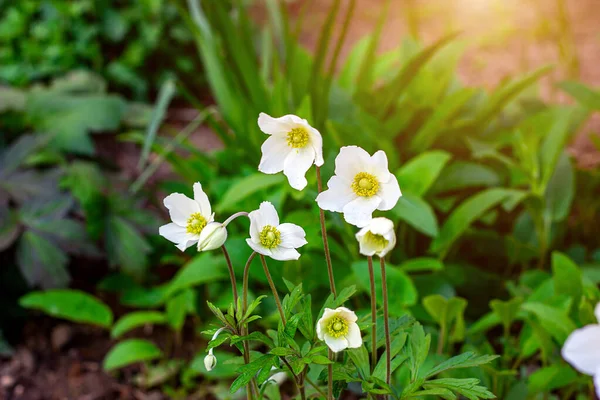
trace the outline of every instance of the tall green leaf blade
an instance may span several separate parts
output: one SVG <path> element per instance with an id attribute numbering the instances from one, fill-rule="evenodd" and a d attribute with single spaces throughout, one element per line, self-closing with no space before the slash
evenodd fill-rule
<path id="1" fill-rule="evenodd" d="M 420 232 L 431 237 L 436 237 L 438 234 L 438 223 L 434 211 L 428 203 L 419 197 L 415 196 L 410 193 L 405 193 L 399 200 L 395 207 L 392 209 L 392 213 L 398 218 L 404 221 Z"/>
<path id="2" fill-rule="evenodd" d="M 248 197 L 260 191 L 281 183 L 284 181 L 284 176 L 280 174 L 272 175 L 257 173 L 242 178 L 233 184 L 225 193 L 220 201 L 215 208 L 217 212 L 221 213 L 225 211 L 232 210 L 242 201 Z"/>
<path id="3" fill-rule="evenodd" d="M 163 313 L 156 311 L 137 311 L 126 314 L 117 321 L 115 323 L 111 331 L 111 338 L 117 338 L 138 327 L 148 325 L 163 324 L 167 321 Z"/>
<path id="4" fill-rule="evenodd" d="M 423 153 L 411 159 L 403 166 L 399 170 L 396 175 L 401 188 L 404 193 L 408 192 L 420 197 L 424 196 L 427 191 L 433 184 L 442 170 L 451 158 L 450 154 L 444 151 L 438 150 Z"/>
<path id="5" fill-rule="evenodd" d="M 108 306 L 96 298 L 86 293 L 77 290 L 59 289 L 40 292 L 32 292 L 20 298 L 19 303 L 24 308 L 34 309 L 42 311 L 49 315 L 59 318 L 81 323 L 87 323 L 107 328 L 112 324 L 113 318 L 112 312 Z"/>
<path id="6" fill-rule="evenodd" d="M 508 189 L 496 188 L 491 188 L 472 196 L 455 209 L 442 227 L 438 235 L 431 244 L 430 251 L 443 255 L 447 252 L 452 245 L 466 230 L 471 224 L 484 215 L 487 211 L 503 202 L 510 196 L 515 195 L 518 191 Z"/>
<path id="7" fill-rule="evenodd" d="M 565 81 L 558 84 L 559 87 L 578 101 L 584 106 L 590 109 L 595 110 L 600 110 L 600 91 L 594 90 L 587 86 L 581 83 L 573 81 Z"/>
<path id="8" fill-rule="evenodd" d="M 223 279 L 227 276 L 224 270 L 224 265 L 222 260 L 208 253 L 201 253 L 195 257 L 182 268 L 178 272 L 168 284 L 165 291 L 165 298 L 169 297 L 181 290 L 205 283 L 215 282 Z"/>

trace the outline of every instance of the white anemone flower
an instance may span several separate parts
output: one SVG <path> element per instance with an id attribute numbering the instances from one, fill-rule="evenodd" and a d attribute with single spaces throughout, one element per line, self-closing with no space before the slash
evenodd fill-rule
<path id="1" fill-rule="evenodd" d="M 334 352 L 338 352 L 348 348 L 357 348 L 362 346 L 362 339 L 359 327 L 356 322 L 357 318 L 356 314 L 348 308 L 341 307 L 334 309 L 325 308 L 323 316 L 319 320 L 316 327 L 317 333 L 319 339 L 325 341 L 326 345 Z"/>
<path id="2" fill-rule="evenodd" d="M 381 217 L 377 218 L 373 218 L 368 225 L 362 228 L 355 236 L 359 243 L 359 250 L 362 255 L 369 256 L 377 255 L 382 258 L 390 251 L 393 249 L 396 243 L 396 237 L 394 229 L 393 222 L 386 218 Z"/>
<path id="3" fill-rule="evenodd" d="M 217 360 L 213 353 L 212 348 L 204 359 L 204 364 L 207 371 L 211 371 L 215 368 L 217 364 Z"/>
<path id="4" fill-rule="evenodd" d="M 258 210 L 250 212 L 248 216 L 250 220 L 250 238 L 246 240 L 249 246 L 256 252 L 280 261 L 289 260 L 296 260 L 300 257 L 300 253 L 295 249 L 306 244 L 305 231 L 300 227 L 294 224 L 288 223 L 280 224 L 278 215 L 273 205 L 269 202 L 262 202 Z"/>
<path id="5" fill-rule="evenodd" d="M 295 115 L 285 115 L 279 118 L 274 118 L 264 113 L 260 113 L 258 120 L 259 129 L 270 136 L 261 146 L 262 156 L 258 169 L 262 172 L 268 174 L 273 174 L 283 171 L 292 187 L 298 190 L 304 189 L 308 183 L 304 175 L 312 165 L 321 166 L 324 162 L 322 154 L 322 137 L 318 130 L 309 125 L 307 121 Z"/>
<path id="6" fill-rule="evenodd" d="M 317 196 L 316 201 L 321 209 L 343 213 L 345 220 L 349 223 L 361 228 L 367 225 L 372 218 L 372 213 L 376 210 L 389 210 L 393 208 L 401 196 L 399 185 L 396 177 L 389 172 L 387 156 L 382 150 L 378 151 L 371 156 L 362 148 L 355 146 L 347 146 L 341 148 L 335 162 L 335 174 L 327 183 L 328 189 Z"/>
<path id="7" fill-rule="evenodd" d="M 600 399 L 600 302 L 595 307 L 595 315 L 599 322 L 599 324 L 592 324 L 576 330 L 569 336 L 563 346 L 561 354 L 564 359 L 580 372 L 594 377 L 594 382 L 597 395 Z"/>
<path id="8" fill-rule="evenodd" d="M 164 200 L 164 205 L 169 211 L 172 223 L 164 225 L 159 228 L 159 234 L 175 244 L 182 251 L 199 242 L 205 228 L 213 221 L 214 215 L 211 210 L 211 206 L 207 196 L 202 189 L 202 185 L 198 182 L 193 185 L 194 199 L 191 199 L 180 193 L 174 193 L 168 196 Z"/>

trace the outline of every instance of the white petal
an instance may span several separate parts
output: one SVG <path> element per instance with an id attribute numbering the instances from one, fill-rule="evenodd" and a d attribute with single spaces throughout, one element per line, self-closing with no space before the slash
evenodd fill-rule
<path id="1" fill-rule="evenodd" d="M 159 228 L 159 234 L 164 237 L 168 240 L 176 244 L 183 244 L 184 246 L 183 250 L 198 240 L 198 236 L 189 234 L 185 228 L 173 223 L 168 224 L 164 225 Z"/>
<path id="2" fill-rule="evenodd" d="M 211 206 L 208 197 L 202 189 L 201 183 L 197 182 L 193 184 L 194 199 L 199 205 L 201 214 L 207 218 L 212 214 Z"/>
<path id="3" fill-rule="evenodd" d="M 389 234 L 390 230 L 392 233 L 394 230 L 393 222 L 387 218 L 381 217 L 373 218 L 367 228 L 374 234 L 379 235 L 384 235 Z"/>
<path id="4" fill-rule="evenodd" d="M 596 372 L 594 376 L 594 383 L 597 397 L 600 398 L 600 367 Z"/>
<path id="5" fill-rule="evenodd" d="M 314 162 L 316 166 L 321 166 L 324 164 L 323 153 L 323 148 L 322 137 L 319 131 L 314 128 L 310 127 L 309 131 L 310 133 L 310 143 L 315 153 L 315 160 Z"/>
<path id="6" fill-rule="evenodd" d="M 288 223 L 284 223 L 277 227 L 281 234 L 281 247 L 288 248 L 297 248 L 307 244 L 305 237 L 305 231 L 299 226 L 294 224 Z"/>
<path id="7" fill-rule="evenodd" d="M 599 323 L 600 323 L 600 303 L 598 303 L 595 308 L 595 315 Z"/>
<path id="8" fill-rule="evenodd" d="M 163 202 L 165 206 L 169 211 L 171 220 L 178 225 L 185 227 L 191 214 L 201 211 L 198 203 L 184 195 L 179 193 L 173 193 L 165 198 Z"/>
<path id="9" fill-rule="evenodd" d="M 379 210 L 386 211 L 392 209 L 396 205 L 398 201 L 401 196 L 401 191 L 397 179 L 395 175 L 390 174 L 390 178 L 388 182 L 384 183 L 380 183 L 380 188 L 378 194 L 382 199 L 382 201 L 378 208 Z"/>
<path id="10" fill-rule="evenodd" d="M 325 342 L 330 349 L 334 352 L 336 352 L 336 353 L 345 349 L 348 347 L 348 342 L 346 338 L 344 337 L 335 338 L 325 334 L 324 337 Z"/>
<path id="11" fill-rule="evenodd" d="M 337 310 L 332 309 L 328 308 L 325 308 L 324 311 L 323 315 L 321 319 L 324 321 L 327 320 L 333 316 L 337 314 Z"/>
<path id="12" fill-rule="evenodd" d="M 372 241 L 358 240 L 359 242 L 359 252 L 361 255 L 368 256 L 372 256 L 376 254 L 379 249 L 374 246 Z"/>
<path id="13" fill-rule="evenodd" d="M 318 204 L 321 209 L 336 212 L 342 212 L 345 205 L 358 197 L 352 190 L 350 182 L 349 182 L 338 176 L 334 176 L 327 182 L 328 189 L 319 194 L 316 199 Z"/>
<path id="14" fill-rule="evenodd" d="M 325 320 L 323 316 L 322 318 L 318 320 L 316 328 L 317 335 L 319 340 L 324 340 L 324 335 L 323 326 Z"/>
<path id="15" fill-rule="evenodd" d="M 271 256 L 272 254 L 271 250 L 266 248 L 265 248 L 258 243 L 256 243 L 250 239 L 246 239 L 247 244 L 256 252 L 263 255 L 267 256 Z"/>
<path id="16" fill-rule="evenodd" d="M 370 155 L 365 150 L 357 146 L 346 146 L 341 148 L 339 153 L 335 160 L 335 174 L 352 181 L 358 172 L 365 172 L 371 166 Z"/>
<path id="17" fill-rule="evenodd" d="M 298 149 L 294 149 L 289 153 L 285 159 L 283 172 L 288 178 L 290 185 L 297 190 L 301 190 L 305 188 L 307 184 L 307 181 L 305 177 L 306 173 L 313 163 L 315 159 L 315 154 L 313 148 L 309 146 L 305 146 L 304 148 Z"/>
<path id="18" fill-rule="evenodd" d="M 260 204 L 259 211 L 259 217 L 264 224 L 262 225 L 270 225 L 276 228 L 279 224 L 279 218 L 276 210 L 272 203 L 268 202 L 269 201 L 265 201 Z"/>
<path id="19" fill-rule="evenodd" d="M 372 167 L 371 172 L 377 177 L 380 182 L 386 182 L 389 180 L 390 174 L 388 167 L 388 161 L 387 156 L 385 152 L 379 149 L 371 158 L 371 165 Z"/>
<path id="20" fill-rule="evenodd" d="M 345 307 L 338 307 L 338 308 L 334 310 L 339 314 L 340 317 L 346 320 L 351 323 L 355 323 L 358 319 L 355 313 L 351 310 Z"/>
<path id="21" fill-rule="evenodd" d="M 348 342 L 348 347 L 351 348 L 357 348 L 361 347 L 363 342 L 362 339 L 360 330 L 357 324 L 355 323 L 351 323 L 353 324 L 350 324 L 348 329 L 348 333 L 346 336 L 346 338 Z"/>
<path id="22" fill-rule="evenodd" d="M 561 352 L 564 359 L 572 365 L 576 369 L 581 372 L 592 376 L 600 367 L 600 325 L 589 325 L 583 328 L 575 330 L 568 338 L 564 344 Z"/>
<path id="23" fill-rule="evenodd" d="M 283 134 L 289 132 L 293 128 L 296 123 L 292 115 L 285 115 L 278 118 L 274 118 L 264 113 L 260 113 L 258 120 L 258 125 L 261 130 L 265 133 L 270 135 L 277 134 Z"/>
<path id="24" fill-rule="evenodd" d="M 277 173 L 284 170 L 284 162 L 289 153 L 293 150 L 287 143 L 285 136 L 279 135 L 273 135 L 266 140 L 261 147 L 262 157 L 258 168 L 260 172 L 271 174 Z"/>
<path id="25" fill-rule="evenodd" d="M 280 246 L 270 250 L 271 253 L 270 257 L 276 260 L 283 261 L 292 260 L 296 260 L 300 258 L 300 253 L 296 250 L 292 248 L 285 248 Z"/>
<path id="26" fill-rule="evenodd" d="M 371 220 L 373 211 L 375 211 L 381 202 L 381 198 L 376 195 L 369 197 L 358 197 L 343 207 L 344 219 L 349 223 L 359 227 L 365 227 Z"/>
<path id="27" fill-rule="evenodd" d="M 260 239 L 259 238 L 260 231 L 264 225 L 260 225 L 259 220 L 258 222 L 259 216 L 259 210 L 255 210 L 251 212 L 248 215 L 250 221 L 250 225 L 249 230 L 250 236 L 253 241 L 259 243 Z"/>

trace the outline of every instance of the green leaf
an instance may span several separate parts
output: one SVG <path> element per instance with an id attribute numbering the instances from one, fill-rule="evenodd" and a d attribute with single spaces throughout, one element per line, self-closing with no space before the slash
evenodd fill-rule
<path id="1" fill-rule="evenodd" d="M 417 323 L 413 327 L 411 332 L 408 350 L 410 366 L 409 366 L 411 374 L 411 381 L 415 381 L 419 375 L 419 371 L 426 359 L 429 352 L 431 341 L 431 334 L 426 335 L 421 325 Z"/>
<path id="2" fill-rule="evenodd" d="M 600 92 L 593 90 L 589 87 L 581 83 L 573 81 L 564 81 L 560 83 L 559 82 L 558 86 L 586 107 L 593 110 L 600 110 Z"/>
<path id="3" fill-rule="evenodd" d="M 350 358 L 353 362 L 362 378 L 365 379 L 370 376 L 370 369 L 369 354 L 365 346 L 363 345 L 358 348 L 350 348 L 346 350 Z"/>
<path id="4" fill-rule="evenodd" d="M 519 297 L 512 299 L 508 301 L 503 301 L 495 299 L 490 301 L 490 308 L 494 311 L 495 315 L 499 318 L 506 332 L 508 332 L 512 323 L 516 320 L 517 315 L 520 310 L 523 299 Z"/>
<path id="5" fill-rule="evenodd" d="M 553 174 L 549 181 L 544 194 L 546 204 L 546 208 L 545 212 L 551 221 L 562 221 L 569 215 L 575 194 L 575 173 L 567 152 L 563 150 Z"/>
<path id="6" fill-rule="evenodd" d="M 39 131 L 54 134 L 53 145 L 62 150 L 90 155 L 94 153 L 94 146 L 87 132 L 94 132 L 115 131 L 119 126 L 127 105 L 122 98 L 112 95 L 71 95 L 54 91 L 39 90 L 31 93 L 28 98 L 27 105 L 27 111 L 35 127 Z"/>
<path id="7" fill-rule="evenodd" d="M 351 285 L 353 286 L 346 287 L 339 292 L 337 297 L 335 299 L 332 294 L 328 298 L 323 307 L 324 308 L 336 308 L 341 306 L 353 296 L 356 292 L 356 285 Z"/>
<path id="8" fill-rule="evenodd" d="M 241 201 L 258 192 L 279 184 L 284 183 L 284 178 L 282 174 L 270 175 L 266 174 L 256 173 L 243 178 L 237 181 L 226 191 L 221 200 L 215 208 L 218 213 L 235 209 L 236 207 Z"/>
<path id="9" fill-rule="evenodd" d="M 297 354 L 292 349 L 284 347 L 278 347 L 271 349 L 270 354 L 271 354 L 282 357 L 287 356 L 291 356 Z"/>
<path id="10" fill-rule="evenodd" d="M 424 257 L 414 258 L 406 261 L 402 263 L 399 267 L 402 271 L 407 272 L 435 271 L 439 271 L 443 269 L 444 265 L 441 261 L 437 259 Z"/>
<path id="11" fill-rule="evenodd" d="M 479 385 L 480 381 L 474 378 L 459 379 L 451 378 L 446 378 L 428 381 L 422 385 L 426 389 L 444 388 L 450 390 L 463 396 L 470 400 L 487 399 L 494 399 L 496 397 L 484 387 Z"/>
<path id="12" fill-rule="evenodd" d="M 522 309 L 535 315 L 544 329 L 549 333 L 561 344 L 565 341 L 572 331 L 576 330 L 576 326 L 563 310 L 542 303 L 534 302 L 529 302 L 522 305 Z"/>
<path id="13" fill-rule="evenodd" d="M 235 393 L 242 387 L 249 383 L 252 378 L 260 371 L 265 369 L 269 371 L 277 359 L 277 356 L 269 354 L 262 356 L 248 364 L 243 366 L 238 369 L 239 375 L 232 384 L 230 388 L 230 393 Z M 263 383 L 259 381 L 258 384 Z"/>
<path id="14" fill-rule="evenodd" d="M 104 370 L 108 371 L 124 367 L 134 363 L 153 360 L 163 356 L 161 350 L 152 343 L 148 341 L 140 339 L 128 339 L 117 344 L 109 351 L 104 360 L 103 365 Z"/>
<path id="15" fill-rule="evenodd" d="M 572 307 L 577 307 L 583 292 L 583 281 L 582 272 L 574 262 L 565 255 L 559 252 L 552 252 L 552 270 L 555 293 L 559 295 L 563 294 L 569 296 L 573 299 Z"/>
<path id="16" fill-rule="evenodd" d="M 488 187 L 500 185 L 502 181 L 497 173 L 489 167 L 473 162 L 454 162 L 441 172 L 439 177 L 430 191 L 436 193 L 441 193 L 475 187 Z"/>
<path id="17" fill-rule="evenodd" d="M 398 171 L 396 175 L 401 188 L 404 195 L 410 193 L 416 196 L 421 197 L 425 195 L 438 177 L 440 173 L 452 156 L 444 151 L 435 150 L 423 153 L 411 159 L 402 167 Z"/>
<path id="18" fill-rule="evenodd" d="M 453 297 L 448 299 L 438 294 L 428 296 L 423 299 L 423 304 L 426 310 L 440 326 L 443 329 L 449 329 L 453 326 L 453 332 L 451 338 L 452 341 L 457 341 L 464 340 L 465 329 L 464 326 L 464 311 L 467 305 L 467 301 L 465 299 L 458 297 Z"/>
<path id="19" fill-rule="evenodd" d="M 397 316 L 402 314 L 403 307 L 415 305 L 417 301 L 418 293 L 410 277 L 400 270 L 389 265 L 386 265 L 387 288 L 389 293 L 394 294 L 389 296 L 389 303 L 390 313 Z M 364 291 L 369 292 L 370 288 L 368 266 L 367 261 L 360 261 L 352 264 L 352 269 L 356 280 Z M 374 276 L 376 291 L 377 303 L 382 305 L 382 290 L 381 269 L 376 264 L 374 267 Z"/>
<path id="20" fill-rule="evenodd" d="M 142 234 L 129 222 L 123 218 L 118 216 L 110 216 L 107 223 L 105 235 L 107 255 L 111 266 L 117 266 L 128 273 L 135 276 L 141 276 L 145 271 L 148 262 L 147 255 L 152 249 Z"/>
<path id="21" fill-rule="evenodd" d="M 24 308 L 40 310 L 51 316 L 81 323 L 87 323 L 107 328 L 109 328 L 113 320 L 113 315 L 109 307 L 96 298 L 86 293 L 77 290 L 59 289 L 40 292 L 32 292 L 20 298 L 19 303 Z"/>
<path id="22" fill-rule="evenodd" d="M 195 295 L 191 289 L 188 288 L 169 298 L 166 303 L 166 319 L 171 328 L 179 332 L 183 327 L 186 315 L 190 309 L 194 307 Z"/>
<path id="23" fill-rule="evenodd" d="M 55 245 L 45 238 L 32 231 L 27 231 L 21 237 L 18 243 L 17 252 L 17 262 L 20 270 L 30 286 L 39 285 L 44 288 L 62 287 L 67 286 L 70 281 L 70 277 L 67 268 L 68 256 Z"/>
<path id="24" fill-rule="evenodd" d="M 455 356 L 441 363 L 426 373 L 425 378 L 429 378 L 440 373 L 451 369 L 466 368 L 476 367 L 485 364 L 487 364 L 499 357 L 500 356 L 494 355 L 490 355 L 478 356 L 471 352 L 468 352 Z"/>
<path id="25" fill-rule="evenodd" d="M 578 375 L 572 368 L 566 365 L 560 365 L 556 364 L 541 368 L 534 372 L 529 376 L 528 383 L 529 392 L 532 394 L 548 392 L 567 386 L 577 381 Z"/>
<path id="26" fill-rule="evenodd" d="M 163 313 L 156 311 L 137 311 L 126 314 L 117 321 L 115 323 L 111 331 L 111 338 L 117 338 L 130 331 L 138 327 L 148 325 L 164 324 L 166 321 L 165 315 Z"/>
<path id="27" fill-rule="evenodd" d="M 436 237 L 438 234 L 438 226 L 436 217 L 434 212 L 430 205 L 424 200 L 409 193 L 405 192 L 391 212 L 398 218 L 404 221 L 420 232 L 431 237 Z"/>
<path id="28" fill-rule="evenodd" d="M 153 112 L 152 119 L 147 129 L 138 165 L 138 169 L 142 169 L 148 158 L 159 128 L 165 116 L 168 107 L 176 92 L 176 86 L 172 78 L 168 78 L 162 84 L 159 91 Z"/>
<path id="29" fill-rule="evenodd" d="M 216 282 L 225 279 L 227 276 L 224 270 L 224 261 L 220 258 L 208 253 L 201 253 L 195 257 L 182 268 L 178 272 L 168 284 L 166 289 L 165 296 L 169 297 L 180 290 L 206 283 Z"/>
<path id="30" fill-rule="evenodd" d="M 430 251 L 443 255 L 445 255 L 454 242 L 464 233 L 471 224 L 481 217 L 492 208 L 500 204 L 510 196 L 516 195 L 521 192 L 513 190 L 498 188 L 491 188 L 472 196 L 455 209 L 441 229 L 438 236 L 434 239 L 430 247 Z"/>

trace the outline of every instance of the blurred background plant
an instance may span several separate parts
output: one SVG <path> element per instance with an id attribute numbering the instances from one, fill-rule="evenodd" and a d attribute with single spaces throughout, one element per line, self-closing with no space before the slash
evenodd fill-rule
<path id="1" fill-rule="evenodd" d="M 324 139 L 324 180 L 333 175 L 333 161 L 339 147 L 354 143 L 370 151 L 385 150 L 404 195 L 390 214 L 397 228 L 398 244 L 389 261 L 390 312 L 399 329 L 413 334 L 409 316 L 422 323 L 433 344 L 424 363 L 426 369 L 465 351 L 502 356 L 487 366 L 444 372 L 443 378 L 476 378 L 501 399 L 590 399 L 589 379 L 578 374 L 560 358 L 559 349 L 572 329 L 593 322 L 593 307 L 600 299 L 600 242 L 595 225 L 600 213 L 598 169 L 581 169 L 567 146 L 580 136 L 595 138 L 589 127 L 600 107 L 600 92 L 577 81 L 582 75 L 567 1 L 531 1 L 539 20 L 525 36 L 515 23 L 502 18 L 514 4 L 489 1 L 488 10 L 496 10 L 501 26 L 479 41 L 480 47 L 501 47 L 514 38 L 550 38 L 556 43 L 558 67 L 520 64 L 519 70 L 490 89 L 461 79 L 461 60 L 474 58 L 467 45 L 473 38 L 453 19 L 431 39 L 425 39 L 429 18 L 449 10 L 413 1 L 400 9 L 393 1 L 381 1 L 371 8 L 369 33 L 354 42 L 352 26 L 366 5 L 361 1 L 246 2 L 173 1 L 146 1 L 116 6 L 101 1 L 0 3 L 1 78 L 0 99 L 2 146 L 0 177 L 2 286 L 0 328 L 15 348 L 28 315 L 22 308 L 37 309 L 59 318 L 100 327 L 105 370 L 125 372 L 116 379 L 175 398 L 208 393 L 226 399 L 239 361 L 222 347 L 216 350 L 220 366 L 207 373 L 202 362 L 210 335 L 202 334 L 215 320 L 205 304 L 207 299 L 223 310 L 230 302 L 225 264 L 218 254 L 181 253 L 155 236 L 161 220 L 167 220 L 160 194 L 177 191 L 189 195 L 192 182 L 201 181 L 219 215 L 257 208 L 260 201 L 270 200 L 288 221 L 304 226 L 308 242 L 299 261 L 272 262 L 271 273 L 282 294 L 301 282 L 303 293 L 310 293 L 314 317 L 326 299 L 328 283 L 316 207 L 316 177 L 309 172 L 307 189 L 300 193 L 288 187 L 283 176 L 259 174 L 257 168 L 264 135 L 255 123 L 259 113 L 298 114 L 320 130 Z M 361 317 L 369 314 L 367 267 L 359 257 L 353 231 L 338 215 L 327 214 L 335 275 L 341 288 L 356 288 L 350 303 Z M 229 228 L 228 247 L 238 275 L 251 251 L 245 244 L 248 226 L 236 223 Z M 409 36 L 389 42 L 389 20 L 400 11 Z M 403 363 L 400 345 L 394 381 L 404 388 L 411 380 L 409 362 Z M 259 268 L 250 271 L 252 299 L 269 291 Z M 261 316 L 276 315 L 274 300 L 268 296 L 257 309 Z M 274 328 L 273 317 L 254 322 L 265 333 Z M 259 339 L 253 349 L 257 355 L 269 348 Z M 61 290 L 35 291 L 16 301 L 29 287 Z M 549 23 L 548 9 L 555 10 L 558 24 Z M 180 119 L 177 107 L 185 103 L 190 107 Z M 123 149 L 133 149 L 128 162 L 122 162 Z M 278 399 L 278 387 L 270 385 L 267 393 Z M 0 335 L 0 353 L 11 350 Z M 152 100 L 153 107 L 132 100 Z M 301 44 L 312 40 L 313 52 Z"/>

